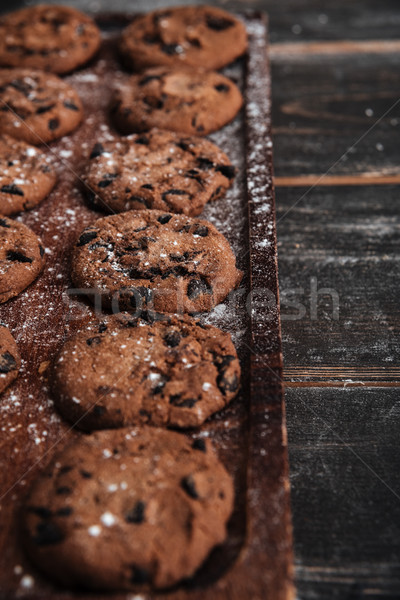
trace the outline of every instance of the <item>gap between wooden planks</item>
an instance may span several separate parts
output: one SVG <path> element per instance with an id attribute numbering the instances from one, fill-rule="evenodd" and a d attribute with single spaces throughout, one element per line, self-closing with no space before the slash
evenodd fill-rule
<path id="1" fill-rule="evenodd" d="M 296 57 L 313 54 L 344 54 L 379 53 L 377 54 L 400 52 L 400 40 L 348 40 L 326 41 L 294 42 L 290 42 L 274 43 L 270 45 L 270 56 L 272 60 L 288 57 Z"/>
<path id="2" fill-rule="evenodd" d="M 367 172 L 355 175 L 324 175 L 310 174 L 291 176 L 278 176 L 274 177 L 274 181 L 275 187 L 294 187 L 323 186 L 352 186 L 379 185 L 400 184 L 400 174 L 391 175 L 377 174 L 371 174 Z"/>
<path id="3" fill-rule="evenodd" d="M 284 368 L 284 382 L 286 387 L 400 387 L 400 367 L 390 367 L 386 368 L 366 366 L 347 367 L 328 365 L 315 367 L 303 366 Z"/>
<path id="4" fill-rule="evenodd" d="M 287 388 L 354 388 L 358 387 L 367 388 L 395 388 L 400 387 L 400 382 L 386 381 L 352 381 L 350 382 L 345 380 L 341 381 L 340 380 L 334 381 L 288 381 L 284 379 L 284 387 Z"/>

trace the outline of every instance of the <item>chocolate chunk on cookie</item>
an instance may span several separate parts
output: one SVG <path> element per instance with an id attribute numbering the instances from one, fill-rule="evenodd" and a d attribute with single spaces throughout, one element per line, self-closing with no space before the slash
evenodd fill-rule
<path id="1" fill-rule="evenodd" d="M 28 145 L 23 141 L 14 139 L 7 135 L 0 134 L 0 213 L 4 215 L 11 215 L 31 208 L 37 205 L 47 196 L 54 186 L 57 178 L 56 173 L 52 165 L 52 160 L 48 158 L 38 149 Z"/>
<path id="2" fill-rule="evenodd" d="M 40 69 L 60 74 L 68 72 L 86 63 L 96 52 L 100 45 L 100 33 L 98 28 L 90 17 L 70 7 L 47 5 L 43 4 L 22 9 L 0 17 L 0 65 L 8 67 L 22 67 L 32 69 Z"/>
<path id="3" fill-rule="evenodd" d="M 127 309 L 139 316 L 142 310 L 149 309 L 164 313 L 198 312 L 210 310 L 227 296 L 240 282 L 242 274 L 236 267 L 235 257 L 225 237 L 210 222 L 155 210 L 131 211 L 102 218 L 84 230 L 78 240 L 73 255 L 72 276 L 75 287 L 88 290 L 88 297 L 94 301 L 100 295 L 104 307 L 112 308 L 114 312 Z"/>
<path id="4" fill-rule="evenodd" d="M 40 273 L 44 265 L 44 250 L 40 240 L 35 233 L 23 224 L 0 215 L 0 303 L 4 303 L 9 299 L 17 295 L 27 287 Z"/>
<path id="5" fill-rule="evenodd" d="M 152 323 L 133 318 L 126 312 L 92 324 L 66 342 L 55 362 L 52 373 L 52 387 L 57 407 L 67 419 L 81 428 L 91 430 L 145 424 L 186 428 L 201 425 L 210 415 L 226 406 L 237 393 L 240 382 L 240 366 L 230 335 L 212 326 L 204 326 L 189 316 L 180 317 L 170 316 Z"/>
<path id="6" fill-rule="evenodd" d="M 186 6 L 157 10 L 138 17 L 123 31 L 120 42 L 120 51 L 125 63 L 136 71 L 159 65 L 171 67 L 187 66 L 192 67 L 199 67 L 209 70 L 217 70 L 225 66 L 244 53 L 247 47 L 247 34 L 244 24 L 238 19 L 221 9 L 209 6 Z"/>
<path id="7" fill-rule="evenodd" d="M 223 542 L 226 536 L 226 525 L 233 508 L 233 482 L 207 440 L 202 448 L 181 434 L 156 428 L 142 427 L 99 432 L 71 442 L 55 455 L 47 470 L 37 478 L 26 502 L 23 513 L 24 545 L 32 561 L 48 576 L 67 586 L 75 586 L 98 590 L 139 590 L 167 588 L 193 575 L 214 547 Z"/>
<path id="8" fill-rule="evenodd" d="M 49 142 L 73 131 L 81 121 L 83 114 L 82 104 L 76 91 L 70 86 L 55 75 L 41 71 L 32 71 L 28 69 L 0 69 L 0 132 L 36 145 Z"/>
<path id="9" fill-rule="evenodd" d="M 17 345 L 12 335 L 9 330 L 4 324 L 0 322 L 0 393 L 4 391 L 12 381 L 16 380 L 21 363 L 20 357 Z"/>
<path id="10" fill-rule="evenodd" d="M 237 86 L 228 78 L 218 73 L 199 70 L 171 70 L 167 68 L 154 68 L 132 77 L 115 91 L 111 103 L 111 115 L 118 129 L 124 133 L 141 132 L 149 130 L 153 127 L 195 135 L 206 135 L 221 128 L 235 117 L 242 105 L 242 96 Z"/>
<path id="11" fill-rule="evenodd" d="M 186 137 L 174 132 L 170 132 L 154 129 L 146 134 L 135 134 L 117 141 L 97 144 L 93 147 L 83 180 L 86 184 L 90 201 L 95 207 L 112 212 L 121 212 L 133 209 L 156 209 L 193 216 L 198 215 L 209 200 L 213 200 L 222 195 L 233 181 L 235 170 L 228 158 L 219 148 L 209 141 L 198 137 Z"/>

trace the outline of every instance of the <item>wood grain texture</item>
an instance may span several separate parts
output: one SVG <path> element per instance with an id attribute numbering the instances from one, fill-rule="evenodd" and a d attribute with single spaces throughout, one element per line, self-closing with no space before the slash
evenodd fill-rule
<path id="1" fill-rule="evenodd" d="M 292 43 L 288 42 L 276 43 L 271 47 L 271 58 L 278 60 L 283 58 L 281 57 L 296 59 L 296 57 L 303 57 L 306 55 L 346 55 L 375 53 L 384 54 L 398 52 L 400 49 L 400 40 L 347 40 L 343 40 L 327 41 L 312 41 Z"/>
<path id="2" fill-rule="evenodd" d="M 287 389 L 286 394 L 293 516 L 295 532 L 296 578 L 299 597 L 306 600 L 325 600 L 398 598 L 400 586 L 400 464 L 398 449 L 400 410 L 398 389 Z"/>
<path id="3" fill-rule="evenodd" d="M 272 69 L 273 91 L 273 130 L 275 153 L 275 174 L 279 178 L 312 176 L 315 183 L 321 175 L 333 176 L 396 177 L 400 174 L 400 148 L 398 141 L 400 126 L 400 52 L 382 55 L 360 54 L 352 55 L 350 61 L 346 56 L 328 55 L 299 55 L 295 58 L 280 56 L 275 58 Z"/>
<path id="4" fill-rule="evenodd" d="M 271 0 L 261 0 L 259 4 L 270 14 L 271 26 L 271 42 L 293 42 L 309 40 L 315 41 L 338 40 L 373 40 L 378 39 L 397 40 L 400 21 L 400 6 L 396 0 L 383 0 L 379 2 L 372 0 L 359 0 L 332 2 L 328 0 L 285 0 L 278 3 Z"/>
<path id="5" fill-rule="evenodd" d="M 398 36 L 393 36 L 399 6 L 393 3 L 351 2 L 328 3 L 296 2 L 283 2 L 288 34 L 275 31 L 273 54 L 273 116 L 277 197 L 280 283 L 289 444 L 297 594 L 301 600 L 348 600 L 400 598 L 400 583 L 398 442 L 400 370 L 398 366 L 399 346 L 399 244 L 400 223 L 398 209 L 399 157 L 398 134 L 399 120 Z M 338 293 L 339 313 L 334 319 L 330 291 Z M 325 291 L 311 303 L 312 289 Z M 318 9 L 326 15 L 318 26 Z"/>
<path id="6" fill-rule="evenodd" d="M 354 382 L 383 381 L 400 382 L 398 359 L 400 352 L 400 306 L 398 300 L 400 269 L 399 239 L 400 229 L 397 186 L 361 187 L 319 187 L 310 191 L 306 188 L 278 188 L 277 193 L 280 286 L 285 364 L 285 378 L 290 381 L 332 381 L 348 383 Z M 336 314 L 333 305 L 335 298 L 339 306 Z"/>
<path id="7" fill-rule="evenodd" d="M 329 186 L 354 186 L 377 185 L 400 184 L 400 174 L 396 175 L 388 176 L 382 173 L 369 171 L 358 175 L 309 175 L 303 175 L 284 177 L 274 177 L 274 187 L 280 187 Z"/>

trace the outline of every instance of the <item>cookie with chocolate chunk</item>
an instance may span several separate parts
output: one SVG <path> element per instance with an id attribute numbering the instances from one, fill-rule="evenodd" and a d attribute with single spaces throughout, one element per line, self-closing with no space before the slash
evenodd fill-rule
<path id="1" fill-rule="evenodd" d="M 49 193 L 55 185 L 57 177 L 52 164 L 52 160 L 47 157 L 39 150 L 20 140 L 16 140 L 7 135 L 0 134 L 0 213 L 4 215 L 11 215 L 32 208 L 41 202 Z"/>
<path id="2" fill-rule="evenodd" d="M 226 524 L 232 512 L 234 491 L 232 479 L 214 452 L 210 442 L 201 438 L 193 441 L 181 434 L 156 428 L 142 427 L 99 432 L 71 441 L 56 454 L 44 473 L 38 476 L 27 498 L 22 515 L 25 548 L 34 564 L 49 577 L 64 585 L 96 590 L 133 590 L 142 591 L 167 588 L 193 575 L 216 545 L 221 544 L 226 537 Z"/>
<path id="3" fill-rule="evenodd" d="M 68 72 L 86 63 L 98 50 L 100 43 L 100 31 L 91 18 L 71 7 L 48 5 L 43 4 L 18 10 L 0 17 L 0 65 L 8 67 L 22 67 L 32 69 L 40 69 L 60 74 Z"/>
<path id="4" fill-rule="evenodd" d="M 76 334 L 65 343 L 54 364 L 52 375 L 52 386 L 56 404 L 60 411 L 67 419 L 81 428 L 91 430 L 145 424 L 165 427 L 170 426 L 183 428 L 201 425 L 210 415 L 226 406 L 237 393 L 240 381 L 240 366 L 230 335 L 212 326 L 204 325 L 189 316 L 180 317 L 170 316 L 150 323 L 139 318 L 134 319 L 126 312 L 93 324 Z"/>
<path id="5" fill-rule="evenodd" d="M 72 260 L 72 277 L 75 287 L 88 290 L 88 297 L 93 301 L 101 300 L 104 307 L 112 308 L 114 313 L 124 309 L 133 312 L 138 316 L 146 309 L 164 313 L 173 313 L 207 311 L 223 300 L 240 282 L 243 274 L 236 267 L 235 257 L 226 238 L 208 221 L 152 210 L 123 213 L 102 218 L 84 230 L 77 241 Z"/>
<path id="6" fill-rule="evenodd" d="M 235 117 L 242 105 L 242 96 L 237 86 L 228 78 L 218 73 L 210 71 L 182 69 L 173 70 L 161 67 L 148 70 L 139 75 L 135 75 L 115 90 L 111 103 L 111 114 L 115 124 L 122 133 L 143 132 L 153 127 L 195 135 L 206 135 L 223 127 Z"/>
<path id="7" fill-rule="evenodd" d="M 43 268 L 45 259 L 44 256 L 44 249 L 40 240 L 33 231 L 23 224 L 0 215 L 0 303 L 4 303 L 9 299 L 17 295 L 36 279 Z"/>
<path id="8" fill-rule="evenodd" d="M 41 71 L 33 71 L 29 69 L 0 69 L 0 132 L 35 145 L 49 142 L 73 131 L 81 121 L 83 114 L 82 104 L 76 91 L 69 85 L 55 75 Z"/>
<path id="9" fill-rule="evenodd" d="M 16 380 L 21 363 L 20 357 L 17 345 L 12 335 L 9 330 L 4 324 L 0 322 L 0 393 L 4 391 L 12 381 Z"/>
<path id="10" fill-rule="evenodd" d="M 125 63 L 136 71 L 159 65 L 171 67 L 187 66 L 218 70 L 243 54 L 247 47 L 247 35 L 245 26 L 241 21 L 225 11 L 216 7 L 206 6 L 185 6 L 158 10 L 139 16 L 123 31 L 120 42 L 120 50 Z"/>
<path id="11" fill-rule="evenodd" d="M 233 181 L 235 170 L 228 158 L 219 148 L 209 141 L 201 138 L 184 136 L 177 133 L 154 129 L 146 134 L 135 134 L 114 142 L 96 143 L 91 152 L 87 167 L 83 175 L 86 191 L 93 206 L 110 212 L 121 212 L 133 209 L 156 209 L 195 216 L 201 212 L 208 201 L 216 199 L 223 194 Z"/>

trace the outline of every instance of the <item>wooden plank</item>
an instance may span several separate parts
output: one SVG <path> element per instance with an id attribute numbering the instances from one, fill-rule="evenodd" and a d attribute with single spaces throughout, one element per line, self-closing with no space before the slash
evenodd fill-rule
<path id="1" fill-rule="evenodd" d="M 272 60 L 285 58 L 296 59 L 296 57 L 302 57 L 306 55 L 313 54 L 323 55 L 327 54 L 331 55 L 369 53 L 377 53 L 382 54 L 400 51 L 400 40 L 394 40 L 349 40 L 345 40 L 300 42 L 292 43 L 288 42 L 276 43 L 272 45 L 270 55 Z"/>
<path id="2" fill-rule="evenodd" d="M 278 2 L 271 0 L 261 0 L 257 2 L 245 2 L 250 6 L 256 5 L 269 13 L 271 22 L 271 42 L 295 42 L 302 40 L 322 41 L 343 39 L 350 40 L 383 39 L 397 41 L 400 23 L 400 6 L 397 0 L 358 0 L 335 2 L 328 0 L 282 0 Z M 243 6 L 244 2 L 237 2 Z"/>
<path id="3" fill-rule="evenodd" d="M 382 55 L 353 55 L 350 61 L 347 56 L 313 55 L 299 56 L 295 59 L 281 57 L 273 62 L 273 112 L 275 159 L 275 173 L 277 178 L 303 178 L 309 175 L 314 183 L 322 175 L 332 177 L 368 177 L 397 178 L 400 174 L 400 147 L 398 140 L 400 125 L 400 52 Z"/>
<path id="4" fill-rule="evenodd" d="M 400 173 L 397 175 L 387 176 L 383 174 L 367 172 L 352 176 L 353 175 L 302 175 L 291 177 L 274 177 L 274 183 L 275 187 L 289 187 L 320 186 L 350 186 L 377 185 L 400 184 Z"/>
<path id="5" fill-rule="evenodd" d="M 386 381 L 372 381 L 368 380 L 364 381 L 340 379 L 342 380 L 335 379 L 337 380 L 319 381 L 321 380 L 313 381 L 285 381 L 285 388 L 344 388 L 363 387 L 361 388 L 370 387 L 377 387 L 396 388 L 400 387 L 400 382 Z M 285 376 L 286 378 L 286 371 Z"/>
<path id="6" fill-rule="evenodd" d="M 285 380 L 290 382 L 308 384 L 312 382 L 317 383 L 324 383 L 328 385 L 341 385 L 345 387 L 352 385 L 356 386 L 377 385 L 400 386 L 400 369 L 395 367 L 385 366 L 374 367 L 370 366 L 355 365 L 354 367 L 327 365 L 322 365 L 315 366 L 300 365 L 284 368 L 284 374 Z"/>
<path id="7" fill-rule="evenodd" d="M 399 246 L 400 222 L 398 210 L 398 186 L 366 186 L 355 189 L 351 187 L 317 187 L 310 191 L 306 188 L 281 188 L 277 189 L 279 268 L 285 378 L 290 381 L 362 381 L 384 381 L 399 382 L 398 357 L 400 353 L 400 316 L 399 293 L 400 261 Z"/>
<path id="8" fill-rule="evenodd" d="M 372 389 L 287 389 L 286 396 L 293 521 L 294 525 L 296 580 L 299 598 L 321 600 L 398 598 L 400 586 L 400 460 L 398 450 L 398 433 L 400 425 L 400 408 L 398 390 Z"/>

